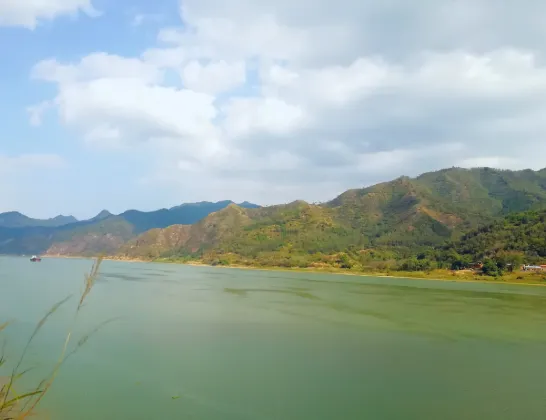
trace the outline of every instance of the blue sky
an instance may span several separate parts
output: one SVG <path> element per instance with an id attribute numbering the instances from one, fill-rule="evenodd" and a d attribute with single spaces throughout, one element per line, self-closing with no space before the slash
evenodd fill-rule
<path id="1" fill-rule="evenodd" d="M 403 0 L 385 3 L 351 0 L 276 0 L 159 0 L 49 0 L 33 6 L 10 0 L 0 4 L 0 51 L 4 58 L 0 71 L 0 114 L 4 123 L 0 134 L 0 211 L 18 210 L 34 217 L 51 217 L 62 213 L 87 218 L 105 208 L 116 213 L 132 208 L 148 210 L 195 201 L 228 199 L 270 204 L 302 199 L 321 202 L 347 189 L 450 166 L 489 166 L 514 169 L 546 167 L 546 125 L 544 121 L 546 80 L 544 28 L 539 18 L 546 9 L 538 0 L 524 10 L 505 0 L 492 9 L 487 0 L 424 1 L 411 7 Z"/>
<path id="2" fill-rule="evenodd" d="M 152 10 L 148 1 L 103 1 L 94 1 L 97 9 L 102 13 L 100 17 L 91 17 L 80 13 L 77 17 L 61 16 L 53 20 L 43 20 L 33 31 L 20 26 L 10 27 L 0 27 L 0 44 L 3 55 L 10 58 L 8 65 L 0 67 L 0 110 L 4 124 L 0 140 L 2 154 L 13 158 L 29 154 L 53 154 L 61 157 L 63 162 L 59 164 L 25 168 L 8 175 L 4 181 L 8 186 L 8 200 L 3 200 L 2 210 L 20 210 L 37 217 L 48 217 L 63 213 L 86 217 L 95 213 L 99 207 L 110 207 L 118 212 L 133 205 L 151 209 L 170 204 L 170 197 L 163 195 L 161 191 L 148 191 L 151 202 L 138 197 L 139 189 L 135 182 L 135 166 L 141 163 L 139 159 L 129 155 L 122 157 L 101 152 L 85 146 L 78 138 L 78 134 L 63 127 L 55 116 L 48 114 L 39 128 L 30 125 L 27 107 L 55 95 L 55 87 L 40 81 L 31 80 L 31 69 L 39 61 L 53 57 L 61 61 L 72 61 L 94 52 L 103 51 L 123 55 L 137 55 L 148 46 L 154 44 L 159 24 L 180 24 L 176 1 L 156 1 Z M 153 13 L 162 16 L 160 20 L 148 19 L 137 27 L 133 20 Z M 110 183 L 114 177 L 118 182 Z"/>

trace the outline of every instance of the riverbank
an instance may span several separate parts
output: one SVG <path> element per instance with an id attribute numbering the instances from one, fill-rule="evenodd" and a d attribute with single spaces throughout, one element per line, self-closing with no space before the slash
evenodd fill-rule
<path id="1" fill-rule="evenodd" d="M 546 274 L 542 274 L 530 272 L 515 272 L 496 277 L 488 276 L 468 270 L 455 271 L 438 269 L 424 272 L 424 271 L 413 272 L 405 271 L 386 271 L 382 272 L 360 271 L 353 269 L 344 269 L 336 267 L 309 267 L 305 268 L 299 267 L 256 266 L 239 264 L 219 265 L 208 264 L 198 260 L 181 260 L 168 258 L 150 259 L 131 258 L 118 256 L 106 256 L 102 258 L 107 261 L 119 261 L 131 263 L 151 263 L 180 264 L 199 267 L 222 268 L 268 271 L 295 272 L 323 274 L 331 274 L 368 277 L 377 277 L 441 281 L 460 282 L 477 282 L 493 284 L 507 284 L 537 286 L 546 286 Z M 47 255 L 42 258 L 92 259 L 95 257 L 52 255 Z"/>
<path id="2" fill-rule="evenodd" d="M 412 272 L 402 271 L 380 272 L 362 272 L 333 268 L 329 269 L 307 268 L 260 267 L 237 265 L 231 265 L 229 266 L 221 266 L 221 268 L 229 268 L 251 270 L 294 272 L 300 272 L 330 274 L 364 277 L 395 278 L 413 280 L 425 280 L 454 282 L 473 283 L 506 284 L 537 286 L 546 286 L 546 280 L 543 276 L 531 275 L 524 273 L 513 273 L 513 275 L 508 275 L 497 277 L 492 277 L 479 274 L 467 275 L 461 275 L 449 270 L 435 270 L 428 272 Z M 212 268 L 219 267 L 202 263 L 186 263 L 188 265 L 212 267 Z"/>
<path id="3" fill-rule="evenodd" d="M 150 260 L 119 257 L 104 258 L 107 260 L 130 262 L 150 262 L 172 264 L 181 264 L 200 267 L 223 268 L 268 271 L 297 272 L 323 274 L 331 274 L 366 277 L 377 277 L 425 280 L 460 282 L 477 282 L 495 284 L 508 284 L 538 286 L 546 286 L 546 274 L 542 274 L 529 272 L 518 272 L 508 273 L 499 277 L 494 277 L 488 276 L 468 270 L 455 271 L 438 269 L 425 272 L 393 271 L 360 271 L 352 269 L 344 269 L 336 267 L 309 267 L 305 268 L 299 267 L 257 266 L 240 264 L 218 265 L 208 264 L 198 260 L 179 260 L 166 258 Z"/>

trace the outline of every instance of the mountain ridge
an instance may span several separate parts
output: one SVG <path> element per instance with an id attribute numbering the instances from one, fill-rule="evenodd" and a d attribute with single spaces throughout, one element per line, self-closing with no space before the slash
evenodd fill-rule
<path id="1" fill-rule="evenodd" d="M 396 249 L 400 254 L 409 255 L 411 248 L 438 247 L 447 242 L 456 240 L 464 233 L 488 224 L 514 211 L 546 207 L 546 171 L 506 171 L 487 168 L 466 169 L 452 168 L 420 175 L 414 178 L 404 177 L 360 189 L 352 189 L 321 205 L 315 205 L 299 200 L 287 204 L 234 211 L 233 205 L 211 214 L 195 225 L 184 229 L 184 239 L 176 242 L 179 249 L 154 247 L 154 257 L 203 258 L 207 261 L 215 261 L 227 255 L 235 262 L 254 260 L 264 265 L 282 265 L 297 255 L 304 260 L 310 254 L 335 254 L 351 248 L 366 249 Z M 122 247 L 119 253 L 129 259 L 136 248 L 133 243 L 130 251 Z"/>
<path id="2" fill-rule="evenodd" d="M 0 227 L 15 228 L 22 227 L 41 226 L 45 227 L 48 226 L 55 227 L 77 222 L 78 221 L 75 217 L 71 216 L 58 215 L 52 218 L 46 219 L 35 219 L 27 216 L 17 211 L 11 211 L 9 212 L 0 213 Z"/>
<path id="3" fill-rule="evenodd" d="M 216 202 L 188 203 L 193 205 L 177 207 L 173 210 L 162 209 L 149 212 L 144 212 L 136 210 L 128 210 L 118 215 L 114 215 L 106 210 L 101 211 L 98 215 L 93 218 L 59 226 L 25 226 L 17 228 L 0 226 L 0 253 L 7 254 L 40 254 L 76 256 L 91 256 L 100 253 L 112 254 L 126 242 L 137 235 L 154 228 L 164 228 L 174 224 L 193 224 L 212 212 L 218 210 L 232 201 Z"/>
<path id="4" fill-rule="evenodd" d="M 319 262 L 349 250 L 388 255 L 409 256 L 415 249 L 436 248 L 459 239 L 463 234 L 501 219 L 512 212 L 546 209 L 546 170 L 535 171 L 529 170 L 515 171 L 486 168 L 448 168 L 411 178 L 406 176 L 363 188 L 347 190 L 331 200 L 320 204 L 310 204 L 299 199 L 287 204 L 261 207 L 244 202 L 238 205 L 231 201 L 190 203 L 150 212 L 129 210 L 118 215 L 102 212 L 103 218 L 56 227 L 36 227 L 20 229 L 0 228 L 0 253 L 40 253 L 60 255 L 96 255 L 100 253 L 126 258 L 194 258 L 208 260 L 253 261 L 266 265 L 306 264 L 311 256 Z"/>

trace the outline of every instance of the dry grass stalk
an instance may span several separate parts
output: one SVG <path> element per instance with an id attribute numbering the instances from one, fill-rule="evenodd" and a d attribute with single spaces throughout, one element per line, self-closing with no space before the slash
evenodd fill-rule
<path id="1" fill-rule="evenodd" d="M 69 329 L 59 358 L 51 373 L 32 391 L 18 396 L 13 388 L 16 381 L 26 374 L 30 370 L 19 371 L 30 346 L 36 336 L 51 316 L 65 303 L 69 300 L 71 295 L 54 305 L 38 323 L 26 344 L 16 365 L 9 376 L 2 381 L 0 376 L 0 420 L 24 420 L 33 415 L 37 406 L 50 389 L 64 362 L 87 342 L 89 338 L 103 326 L 113 320 L 108 320 L 81 338 L 69 353 L 68 349 L 72 336 L 73 327 Z M 81 295 L 73 320 L 75 325 L 79 313 L 83 306 L 97 279 L 102 258 L 98 257 L 95 261 L 89 274 L 84 275 L 84 289 Z M 0 354 L 0 368 L 6 363 L 3 348 Z M 0 332 L 6 329 L 9 323 L 2 323 L 0 327 Z"/>

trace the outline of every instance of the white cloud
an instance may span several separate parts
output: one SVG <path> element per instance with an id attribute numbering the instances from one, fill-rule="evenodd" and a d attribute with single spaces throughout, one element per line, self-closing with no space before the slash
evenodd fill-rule
<path id="1" fill-rule="evenodd" d="M 205 141 L 215 135 L 215 128 L 211 121 L 216 115 L 216 111 L 212 103 L 214 98 L 209 95 L 188 90 L 157 86 L 151 86 L 138 79 L 121 79 L 103 78 L 88 82 L 63 85 L 56 100 L 61 117 L 65 123 L 80 127 L 84 130 L 95 130 L 95 135 L 106 132 L 95 128 L 107 123 L 110 127 L 107 137 L 111 137 L 112 129 L 117 130 L 129 141 L 144 140 L 166 136 L 174 136 L 189 140 L 198 139 Z M 197 143 L 193 147 L 200 147 Z"/>
<path id="2" fill-rule="evenodd" d="M 255 56 L 265 56 L 278 59 L 287 59 L 304 52 L 305 32 L 287 27 L 281 27 L 273 16 L 260 16 L 240 26 L 236 22 L 222 18 L 199 18 L 194 22 L 190 22 L 189 28 L 181 29 L 171 28 L 160 31 L 159 40 L 167 44 L 179 45 L 189 49 L 193 56 L 209 59 L 243 59 Z"/>
<path id="3" fill-rule="evenodd" d="M 228 137 L 233 139 L 244 138 L 255 133 L 261 133 L 273 135 L 277 135 L 289 134 L 294 130 L 303 125 L 306 120 L 305 112 L 301 107 L 293 105 L 276 98 L 270 97 L 264 98 L 241 98 L 231 99 L 228 105 L 224 108 L 225 120 L 223 126 Z"/>
<path id="4" fill-rule="evenodd" d="M 58 83 L 64 85 L 70 83 L 83 82 L 87 82 L 103 78 L 118 79 L 138 79 L 148 83 L 158 83 L 162 80 L 163 74 L 156 66 L 143 61 L 137 58 L 130 58 L 122 57 L 105 53 L 95 53 L 85 57 L 77 64 L 62 65 L 54 59 L 50 59 L 39 62 L 32 70 L 32 78 Z"/>
<path id="5" fill-rule="evenodd" d="M 58 95 L 52 99 L 64 124 L 81 130 L 83 137 L 93 144 L 145 149 L 156 164 L 154 175 L 200 198 L 214 198 L 220 184 L 228 197 L 268 202 L 299 198 L 324 200 L 328 194 L 405 174 L 414 175 L 427 170 L 456 165 L 472 166 L 486 164 L 516 168 L 546 166 L 546 153 L 536 153 L 530 160 L 527 150 L 544 150 L 546 127 L 542 116 L 546 106 L 546 47 L 544 43 L 546 4 L 531 0 L 536 9 L 519 7 L 505 0 L 493 8 L 487 0 L 426 0 L 418 4 L 397 0 L 383 2 L 339 0 L 333 8 L 330 0 L 271 1 L 259 0 L 185 0 L 180 12 L 185 24 L 160 30 L 157 43 L 137 57 L 127 58 L 95 53 L 74 64 L 61 64 L 52 59 L 37 64 L 32 76 L 58 84 Z M 42 105 L 30 111 L 37 123 Z M 179 85 L 167 78 L 166 74 L 179 74 Z"/>
<path id="6" fill-rule="evenodd" d="M 222 60 L 203 65 L 199 61 L 193 60 L 184 67 L 181 72 L 181 78 L 186 88 L 200 92 L 215 94 L 230 90 L 245 83 L 246 71 L 245 63 L 241 61 L 232 63 L 228 63 Z"/>
<path id="7" fill-rule="evenodd" d="M 520 164 L 524 162 L 517 161 L 519 160 L 503 156 L 488 156 L 484 157 L 472 158 L 465 159 L 459 164 L 464 167 L 485 167 L 498 168 L 513 167 L 517 167 L 517 169 L 524 169 L 527 167 Z"/>
<path id="8" fill-rule="evenodd" d="M 161 86 L 162 72 L 156 67 L 136 58 L 132 59 L 103 54 L 96 54 L 83 58 L 78 64 L 66 65 L 60 64 L 53 60 L 42 61 L 36 65 L 32 73 L 35 78 L 55 82 L 59 85 L 59 92 L 54 101 L 57 106 L 62 121 L 68 125 L 81 129 L 86 139 L 91 142 L 108 145 L 153 139 L 172 136 L 191 142 L 195 137 L 203 141 L 214 141 L 216 129 L 211 121 L 215 118 L 217 112 L 213 105 L 214 97 L 207 94 L 179 88 Z M 198 144 L 193 145 L 197 148 L 202 147 Z"/>
<path id="9" fill-rule="evenodd" d="M 82 12 L 90 16 L 97 16 L 100 14 L 93 6 L 91 0 L 0 0 L 0 26 L 22 26 L 33 30 L 38 24 L 40 20 L 51 20 L 60 15 L 73 15 Z"/>

